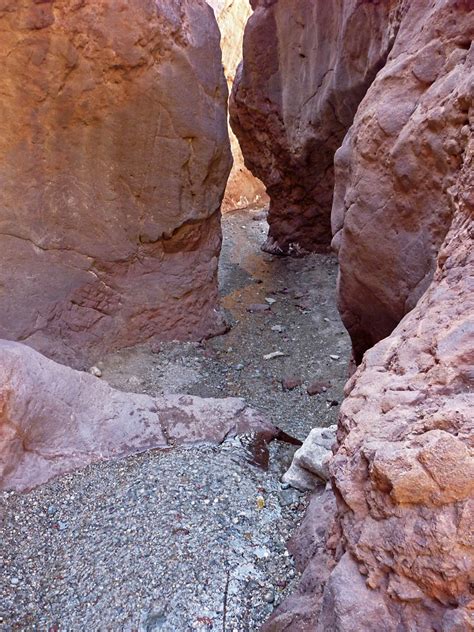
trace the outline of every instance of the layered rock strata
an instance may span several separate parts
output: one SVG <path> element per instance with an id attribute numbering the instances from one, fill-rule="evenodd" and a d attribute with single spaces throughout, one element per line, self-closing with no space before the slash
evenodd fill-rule
<path id="1" fill-rule="evenodd" d="M 298 253 L 315 250 L 327 250 L 331 240 L 330 217 L 334 186 L 333 157 L 353 119 L 356 109 L 377 72 L 383 65 L 393 43 L 401 12 L 399 1 L 373 2 L 356 0 L 328 2 L 323 0 L 253 0 L 254 12 L 247 24 L 244 39 L 244 58 L 233 88 L 230 107 L 231 124 L 240 142 L 248 169 L 265 183 L 270 198 L 269 235 L 264 248 L 275 253 Z"/>
<path id="2" fill-rule="evenodd" d="M 52 2 L 5 0 L 0 4 L 0 58 L 2 65 L 0 104 L 0 338 L 23 341 L 53 358 L 80 367 L 106 351 L 156 337 L 162 339 L 198 339 L 222 330 L 223 324 L 217 309 L 217 263 L 221 240 L 219 210 L 231 163 L 226 116 L 227 87 L 222 69 L 218 28 L 210 7 L 202 0 L 56 0 Z"/>
<path id="3" fill-rule="evenodd" d="M 219 443 L 229 436 L 247 434 L 249 441 L 255 441 L 260 457 L 268 442 L 280 435 L 279 431 L 239 398 L 216 399 L 179 395 L 155 397 L 118 391 L 90 374 L 76 371 L 53 362 L 27 346 L 14 342 L 0 341 L 0 489 L 26 490 L 43 483 L 55 476 L 97 461 L 121 457 L 151 448 L 167 449 L 185 443 L 208 441 Z"/>
<path id="4" fill-rule="evenodd" d="M 352 127 L 336 157 L 336 183 L 332 219 L 335 247 L 340 261 L 339 304 L 342 318 L 352 338 L 356 359 L 359 363 L 364 351 L 389 334 L 405 314 L 412 309 L 430 284 L 436 265 L 437 254 L 451 223 L 452 208 L 449 202 L 450 188 L 455 184 L 467 142 L 472 135 L 474 56 L 472 41 L 474 37 L 474 5 L 471 1 L 439 0 L 435 2 L 421 0 L 406 4 L 394 45 L 384 68 L 380 71 L 359 108 Z"/>

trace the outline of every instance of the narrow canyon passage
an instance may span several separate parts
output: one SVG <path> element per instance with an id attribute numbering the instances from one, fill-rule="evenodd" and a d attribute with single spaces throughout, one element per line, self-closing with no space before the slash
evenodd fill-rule
<path id="1" fill-rule="evenodd" d="M 257 630 L 279 603 L 293 591 L 299 576 L 285 545 L 305 512 L 308 496 L 279 482 L 290 464 L 295 448 L 276 441 L 270 445 L 270 465 L 267 472 L 253 464 L 244 439 L 228 439 L 219 446 L 203 445 L 168 451 L 153 451 L 121 460 L 106 462 L 63 476 L 27 494 L 1 493 L 1 538 L 5 557 L 0 588 L 1 626 L 6 629 L 103 629 L 184 631 L 189 630 Z M 314 425 L 326 426 L 336 422 L 347 370 L 350 344 L 335 306 L 336 257 L 329 255 L 312 255 L 303 259 L 277 258 L 258 250 L 268 227 L 260 211 L 236 211 L 223 216 L 224 241 L 220 267 L 221 294 L 231 328 L 227 334 L 202 343 L 164 343 L 152 346 L 142 345 L 104 357 L 100 365 L 102 379 L 123 390 L 149 394 L 180 393 L 209 397 L 240 396 L 289 434 L 303 440 Z M 326 390 L 310 397 L 306 390 L 319 381 Z M 282 380 L 302 382 L 291 390 L 283 390 Z M 267 360 L 262 357 L 277 350 L 286 355 Z"/>

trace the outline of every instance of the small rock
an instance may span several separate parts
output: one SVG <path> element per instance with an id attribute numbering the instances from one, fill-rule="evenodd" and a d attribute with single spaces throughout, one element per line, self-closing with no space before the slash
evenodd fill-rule
<path id="1" fill-rule="evenodd" d="M 20 582 L 20 580 L 16 577 L 12 577 L 10 581 L 11 585 L 15 586 L 19 584 Z"/>
<path id="2" fill-rule="evenodd" d="M 303 381 L 299 378 L 295 376 L 287 376 L 281 380 L 282 389 L 286 391 L 291 390 L 301 385 Z"/>
<path id="3" fill-rule="evenodd" d="M 240 363 L 238 364 L 236 364 L 234 368 L 236 368 L 234 369 L 240 371 L 244 369 L 244 364 Z"/>
<path id="4" fill-rule="evenodd" d="M 100 378 L 102 376 L 102 372 L 100 368 L 96 366 L 92 366 L 89 370 L 89 373 L 92 375 Z"/>
<path id="5" fill-rule="evenodd" d="M 272 305 L 277 302 L 276 299 L 270 297 L 266 297 L 265 300 L 267 304 Z"/>
<path id="6" fill-rule="evenodd" d="M 273 591 L 272 592 L 271 590 L 266 593 L 265 594 L 263 598 L 266 603 L 273 603 L 275 599 L 275 595 Z"/>
<path id="7" fill-rule="evenodd" d="M 280 325 L 275 325 L 271 327 L 271 330 L 278 333 L 283 333 L 286 329 L 284 326 Z"/>
<path id="8" fill-rule="evenodd" d="M 270 353 L 263 356 L 263 359 L 266 360 L 274 359 L 274 358 L 286 356 L 286 355 L 288 355 L 283 352 L 279 351 L 275 351 L 275 352 Z"/>
<path id="9" fill-rule="evenodd" d="M 328 391 L 326 390 L 330 387 L 330 383 L 321 381 L 315 381 L 310 383 L 307 387 L 307 395 L 312 396 Z"/>
<path id="10" fill-rule="evenodd" d="M 251 304 L 247 307 L 247 311 L 253 313 L 258 313 L 267 312 L 271 310 L 270 305 L 266 304 L 261 304 L 255 303 L 257 304 Z"/>
<path id="11" fill-rule="evenodd" d="M 265 506 L 265 499 L 261 496 L 257 496 L 256 502 L 257 508 L 258 510 L 262 510 Z"/>
<path id="12" fill-rule="evenodd" d="M 339 360 L 340 358 L 340 356 L 335 354 L 331 354 L 329 357 L 333 360 Z"/>

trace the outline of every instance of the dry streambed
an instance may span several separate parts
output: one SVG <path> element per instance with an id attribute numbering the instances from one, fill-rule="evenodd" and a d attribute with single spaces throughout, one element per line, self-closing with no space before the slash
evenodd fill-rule
<path id="1" fill-rule="evenodd" d="M 301 519 L 306 505 L 306 496 L 281 484 L 279 479 L 290 463 L 295 448 L 276 442 L 270 446 L 270 466 L 267 473 L 249 462 L 245 438 L 225 441 L 221 446 L 198 446 L 166 452 L 153 451 L 118 461 L 98 464 L 60 478 L 28 494 L 3 493 L 1 497 L 3 571 L 0 586 L 1 630 L 45 629 L 196 630 L 256 630 L 276 606 L 291 590 L 297 574 L 285 543 Z M 336 262 L 333 257 L 314 255 L 304 259 L 275 258 L 258 251 L 267 224 L 254 213 L 238 212 L 225 216 L 221 280 L 223 300 L 232 328 L 226 335 L 201 344 L 175 343 L 138 347 L 104 358 L 100 366 L 102 378 L 121 389 L 152 394 L 180 392 L 204 396 L 242 396 L 283 430 L 303 440 L 314 425 L 329 425 L 335 421 L 347 372 L 349 345 L 335 307 Z"/>

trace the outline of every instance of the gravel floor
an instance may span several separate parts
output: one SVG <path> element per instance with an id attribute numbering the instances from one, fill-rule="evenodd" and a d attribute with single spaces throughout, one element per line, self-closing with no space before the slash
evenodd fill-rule
<path id="1" fill-rule="evenodd" d="M 278 603 L 290 592 L 297 576 L 284 544 L 304 514 L 306 496 L 280 485 L 280 477 L 290 464 L 294 448 L 274 442 L 268 473 L 249 463 L 239 438 L 217 446 L 198 446 L 166 452 L 153 451 L 118 461 L 95 465 L 58 479 L 28 494 L 4 493 L 0 495 L 1 576 L 0 581 L 0 630 L 125 630 L 185 632 L 191 630 L 256 631 Z M 281 427 L 302 440 L 313 426 L 334 423 L 347 373 L 349 344 L 337 314 L 334 291 L 337 268 L 333 256 L 313 256 L 295 260 L 274 258 L 257 250 L 266 229 L 265 221 L 252 219 L 252 213 L 235 212 L 224 219 L 225 238 L 221 268 L 222 295 L 232 328 L 228 334 L 202 344 L 172 343 L 152 348 L 141 346 L 102 359 L 103 378 L 123 390 L 152 393 L 182 392 L 207 396 L 241 395 Z M 310 398 L 305 387 L 316 379 L 327 383 L 327 391 Z M 302 385 L 285 392 L 280 380 L 290 375 L 302 379 Z M 247 311 L 250 304 L 263 304 L 270 298 L 270 311 L 254 313 Z M 279 350 L 286 355 L 265 361 L 263 355 Z"/>

